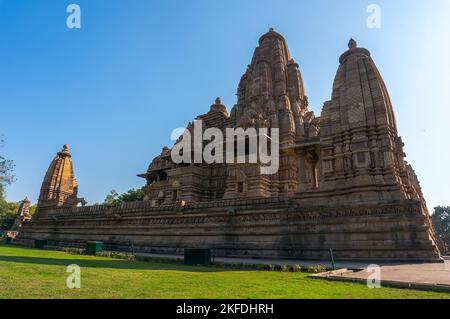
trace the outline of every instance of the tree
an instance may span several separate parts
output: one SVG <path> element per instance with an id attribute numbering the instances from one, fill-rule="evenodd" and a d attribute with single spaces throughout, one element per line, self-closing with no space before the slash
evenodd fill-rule
<path id="1" fill-rule="evenodd" d="M 37 204 L 33 204 L 35 205 L 30 206 L 29 212 L 31 216 L 35 216 L 34 215 L 37 209 Z"/>
<path id="2" fill-rule="evenodd" d="M 9 202 L 3 199 L 1 200 L 0 201 L 0 226 L 2 230 L 7 230 L 11 228 L 12 227 L 20 206 L 20 202 L 18 203 L 13 202 Z M 33 204 L 35 205 L 30 206 L 29 211 L 30 215 L 33 217 L 37 208 L 37 204 Z"/>
<path id="3" fill-rule="evenodd" d="M 118 199 L 119 194 L 118 194 L 116 190 L 111 190 L 109 194 L 106 197 L 104 201 L 104 204 L 111 204 L 109 205 L 115 204 Z"/>
<path id="4" fill-rule="evenodd" d="M 19 205 L 16 203 L 8 203 L 5 198 L 5 190 L 6 186 L 11 184 L 14 180 L 14 175 L 13 177 L 12 172 L 14 165 L 12 161 L 7 159 L 0 155 L 0 224 L 3 225 L 7 219 L 9 222 L 15 215 L 18 209 Z M 5 141 L 0 140 L 0 147 L 2 147 Z"/>
<path id="5" fill-rule="evenodd" d="M 105 199 L 104 204 L 116 205 L 120 205 L 121 203 L 130 202 L 142 201 L 144 198 L 144 193 L 141 189 L 135 190 L 137 189 L 130 189 L 129 191 L 120 195 L 115 190 L 111 190 L 109 194 L 107 195 Z"/>
<path id="6" fill-rule="evenodd" d="M 143 193 L 142 189 L 134 190 L 136 189 L 131 189 L 127 192 L 122 194 L 117 198 L 122 202 L 128 202 L 143 201 L 144 197 L 144 191 Z"/>
<path id="7" fill-rule="evenodd" d="M 433 215 L 431 217 L 434 230 L 437 237 L 443 249 L 448 250 L 448 247 L 450 247 L 450 207 L 445 207 L 439 206 L 435 208 Z M 442 252 L 446 253 L 447 251 Z"/>
<path id="8" fill-rule="evenodd" d="M 8 219 L 14 219 L 18 211 L 19 207 L 19 203 L 7 202 L 6 200 L 2 199 L 0 201 L 0 221 Z"/>
<path id="9" fill-rule="evenodd" d="M 15 203 L 7 202 L 5 199 L 1 198 L 0 201 L 0 224 L 1 230 L 7 230 L 11 228 L 14 222 L 14 220 L 19 208 L 19 203 Z"/>
<path id="10" fill-rule="evenodd" d="M 0 156 L 0 199 L 4 199 L 5 195 L 5 188 L 6 186 L 11 184 L 14 180 L 14 176 L 12 175 L 12 171 L 14 167 L 14 165 L 12 161 L 5 158 L 1 155 Z M 0 139 L 0 147 L 4 146 L 4 141 Z"/>

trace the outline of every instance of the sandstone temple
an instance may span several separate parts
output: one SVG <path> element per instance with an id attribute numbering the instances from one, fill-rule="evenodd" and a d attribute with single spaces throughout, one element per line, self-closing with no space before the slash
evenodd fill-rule
<path id="1" fill-rule="evenodd" d="M 229 112 L 218 97 L 205 115 L 201 115 L 195 120 L 202 120 L 202 129 L 215 128 L 224 131 L 228 128 L 278 128 L 280 133 L 279 148 L 279 171 L 275 174 L 265 175 L 260 172 L 261 163 L 175 164 L 171 156 L 172 148 L 164 147 L 159 155 L 151 161 L 147 171 L 139 176 L 146 180 L 144 201 L 114 205 L 85 206 L 85 201 L 77 196 L 78 188 L 68 147 L 64 146 L 52 162 L 42 184 L 37 213 L 31 221 L 23 225 L 17 240 L 27 245 L 35 239 L 45 239 L 55 245 L 83 247 L 87 241 L 101 240 L 107 249 L 127 250 L 132 243 L 135 251 L 162 253 L 179 253 L 185 248 L 214 248 L 219 256 L 274 257 L 280 258 L 327 259 L 332 248 L 337 260 L 406 260 L 437 261 L 441 258 L 417 175 L 405 159 L 402 140 L 398 133 L 393 107 L 385 84 L 368 50 L 358 47 L 353 38 L 348 45 L 348 50 L 341 54 L 330 100 L 324 103 L 321 114 L 317 116 L 308 109 L 308 101 L 298 63 L 293 59 L 283 36 L 271 29 L 260 38 L 250 64 L 240 80 L 237 91 L 237 103 Z M 186 130 L 192 130 L 192 121 Z"/>

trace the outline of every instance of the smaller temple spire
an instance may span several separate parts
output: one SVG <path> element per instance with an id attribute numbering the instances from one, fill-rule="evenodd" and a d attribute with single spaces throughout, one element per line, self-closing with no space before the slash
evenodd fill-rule
<path id="1" fill-rule="evenodd" d="M 51 163 L 43 181 L 40 194 L 38 205 L 39 208 L 45 207 L 64 206 L 75 206 L 79 203 L 86 203 L 83 199 L 77 197 L 78 186 L 73 171 L 73 165 L 68 145 L 66 143 L 60 152 L 59 151 Z"/>
<path id="2" fill-rule="evenodd" d="M 31 220 L 30 209 L 30 202 L 26 196 L 23 201 L 21 201 L 17 212 L 15 218 L 14 223 L 11 229 L 13 231 L 17 231 L 22 227 L 23 223 L 29 222 Z"/>
<path id="3" fill-rule="evenodd" d="M 25 197 L 25 198 L 20 204 L 17 214 L 19 216 L 29 216 L 30 205 L 30 201 L 29 201 L 28 197 Z"/>

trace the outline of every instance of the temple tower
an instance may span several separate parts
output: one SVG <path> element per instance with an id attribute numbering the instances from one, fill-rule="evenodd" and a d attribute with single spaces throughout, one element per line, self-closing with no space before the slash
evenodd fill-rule
<path id="1" fill-rule="evenodd" d="M 238 127 L 246 127 L 250 126 L 279 128 L 281 136 L 281 145 L 293 145 L 296 135 L 304 135 L 301 117 L 307 112 L 307 98 L 304 91 L 304 86 L 299 66 L 293 59 L 283 36 L 276 32 L 271 28 L 269 32 L 259 38 L 259 45 L 255 50 L 251 63 L 242 77 L 237 91 L 238 101 L 232 113 Z"/>
<path id="2" fill-rule="evenodd" d="M 74 174 L 72 161 L 68 146 L 64 145 L 63 149 L 58 153 L 51 163 L 48 169 L 42 184 L 38 204 L 38 208 L 42 208 L 60 206 L 76 206 L 80 203 L 85 204 L 84 200 L 77 197 L 78 187 Z"/>
<path id="3" fill-rule="evenodd" d="M 29 197 L 25 197 L 25 198 L 20 204 L 17 215 L 23 217 L 29 217 L 30 215 L 30 202 L 28 198 Z"/>
<path id="4" fill-rule="evenodd" d="M 25 199 L 21 202 L 20 203 L 14 222 L 13 227 L 10 229 L 17 232 L 25 221 L 26 222 L 30 221 L 31 217 L 30 212 L 30 202 L 26 196 Z"/>
<path id="5" fill-rule="evenodd" d="M 297 190 L 298 184 L 298 169 L 296 161 L 296 155 L 293 149 L 297 140 L 305 136 L 304 116 L 308 113 L 308 102 L 305 94 L 303 81 L 298 65 L 292 57 L 284 37 L 271 28 L 268 33 L 262 35 L 259 41 L 259 45 L 255 50 L 251 63 L 240 81 L 237 93 L 238 100 L 236 105 L 231 112 L 231 121 L 234 127 L 279 129 L 280 139 L 280 167 L 277 174 L 264 176 L 260 174 L 259 165 L 242 165 L 229 167 L 228 184 L 226 193 L 229 198 L 245 196 L 252 197 L 268 197 L 293 194 Z M 244 187 L 245 192 L 232 192 L 234 185 L 239 185 L 239 179 L 246 180 Z"/>
<path id="6" fill-rule="evenodd" d="M 358 47 L 352 38 L 349 43 L 349 48 L 340 58 L 340 63 L 333 85 L 332 100 L 325 103 L 320 121 L 320 130 L 323 172 L 322 181 L 324 187 L 340 193 L 352 193 L 346 199 L 352 202 L 359 201 L 388 201 L 414 198 L 420 200 L 421 194 L 412 172 L 405 161 L 402 139 L 398 135 L 396 122 L 390 98 L 385 84 L 368 50 Z"/>

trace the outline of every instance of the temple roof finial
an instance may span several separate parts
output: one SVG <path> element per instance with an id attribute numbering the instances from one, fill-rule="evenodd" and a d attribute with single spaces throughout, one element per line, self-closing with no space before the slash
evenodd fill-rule
<path id="1" fill-rule="evenodd" d="M 370 53 L 367 49 L 358 47 L 357 42 L 352 38 L 351 38 L 348 43 L 348 47 L 349 49 L 342 54 L 339 59 L 339 62 L 342 63 L 346 61 L 347 57 L 348 57 L 355 54 L 370 57 L 371 54 Z"/>
<path id="2" fill-rule="evenodd" d="M 259 40 L 259 45 L 261 45 L 264 39 L 268 39 L 266 38 L 273 39 L 278 39 L 284 42 L 285 42 L 285 40 L 281 34 L 277 33 L 274 29 L 274 28 L 269 26 L 269 31 L 263 35 L 261 37 Z"/>
<path id="3" fill-rule="evenodd" d="M 220 112 L 226 114 L 227 114 L 227 111 L 225 106 L 223 105 L 220 97 L 217 97 L 215 100 L 215 102 L 212 106 L 211 104 L 210 112 Z"/>
<path id="4" fill-rule="evenodd" d="M 66 143 L 63 147 L 63 149 L 57 154 L 60 156 L 69 156 L 70 158 L 70 153 L 69 148 L 67 144 Z"/>

